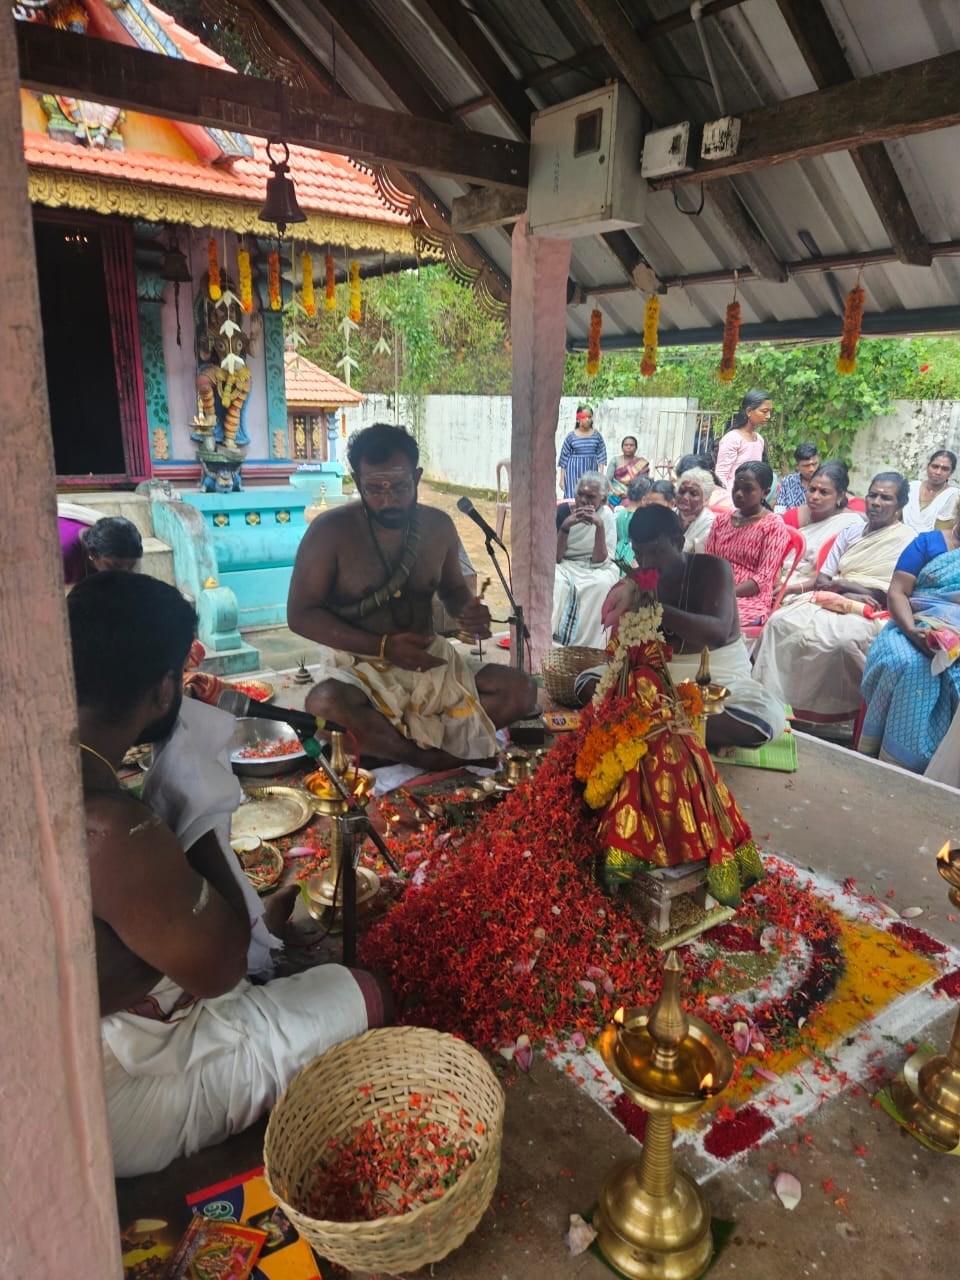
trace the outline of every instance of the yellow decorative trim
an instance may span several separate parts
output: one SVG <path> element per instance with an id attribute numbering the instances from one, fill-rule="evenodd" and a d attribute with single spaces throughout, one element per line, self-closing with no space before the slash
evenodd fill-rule
<path id="1" fill-rule="evenodd" d="M 28 187 L 30 202 L 52 208 L 63 207 L 155 222 L 188 225 L 199 228 L 215 227 L 240 233 L 271 234 L 270 227 L 258 219 L 260 205 L 146 184 L 99 178 L 92 175 L 69 173 L 38 166 L 30 166 Z M 417 250 L 414 233 L 410 228 L 308 212 L 306 223 L 297 226 L 297 240 L 318 245 L 330 243 L 363 249 L 414 256 Z M 430 246 L 419 245 L 419 256 L 441 257 L 442 253 Z"/>
<path id="2" fill-rule="evenodd" d="M 214 589 L 218 587 L 218 580 L 214 577 L 211 576 L 206 579 L 203 584 L 203 589 Z"/>

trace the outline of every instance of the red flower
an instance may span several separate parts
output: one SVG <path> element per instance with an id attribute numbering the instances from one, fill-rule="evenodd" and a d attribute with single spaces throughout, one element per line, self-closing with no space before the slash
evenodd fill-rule
<path id="1" fill-rule="evenodd" d="M 740 1108 L 731 1116 L 724 1116 L 723 1111 L 730 1111 L 730 1107 L 722 1108 L 704 1140 L 704 1148 L 712 1155 L 720 1159 L 726 1159 L 756 1145 L 764 1135 L 774 1127 L 772 1119 L 753 1105 L 749 1104 Z"/>
<path id="2" fill-rule="evenodd" d="M 931 367 L 929 363 L 925 363 L 919 367 L 919 373 L 926 373 Z"/>
<path id="3" fill-rule="evenodd" d="M 631 575 L 634 581 L 641 591 L 654 592 L 657 588 L 659 575 L 658 571 L 654 569 L 648 570 L 635 570 Z"/>

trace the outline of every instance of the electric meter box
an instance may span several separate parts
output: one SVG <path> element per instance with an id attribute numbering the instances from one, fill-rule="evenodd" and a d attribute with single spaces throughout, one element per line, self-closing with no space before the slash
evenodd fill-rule
<path id="1" fill-rule="evenodd" d="M 531 234 L 547 237 L 576 238 L 640 225 L 644 219 L 647 185 L 640 172 L 645 122 L 644 110 L 627 85 L 615 83 L 534 114 L 531 123 L 531 157 L 528 199 L 528 223 Z"/>

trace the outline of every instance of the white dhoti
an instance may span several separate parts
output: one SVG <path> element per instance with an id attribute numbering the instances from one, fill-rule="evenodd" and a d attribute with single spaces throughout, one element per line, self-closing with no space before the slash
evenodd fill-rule
<path id="1" fill-rule="evenodd" d="M 611 560 L 595 564 L 583 559 L 566 559 L 555 565 L 555 579 L 552 618 L 552 635 L 555 643 L 565 646 L 606 647 L 606 634 L 601 619 L 603 604 L 611 589 L 620 579 L 620 571 Z"/>
<path id="2" fill-rule="evenodd" d="M 496 728 L 481 704 L 472 670 L 457 649 L 443 637 L 436 637 L 426 652 L 443 660 L 444 665 L 420 673 L 399 667 L 371 656 L 355 654 L 323 646 L 312 664 L 318 683 L 328 679 L 337 680 L 361 690 L 372 704 L 405 737 L 426 749 L 440 749 L 460 759 L 485 759 L 497 752 Z"/>
<path id="3" fill-rule="evenodd" d="M 841 721 L 856 717 L 861 703 L 861 681 L 869 644 L 885 625 L 885 620 L 871 620 L 854 613 L 834 613 L 803 598 L 775 612 L 764 625 L 754 663 L 754 677 L 770 692 L 791 705 L 798 718 L 819 722 Z"/>
<path id="4" fill-rule="evenodd" d="M 160 1170 L 178 1156 L 189 1155 L 246 1128 L 272 1107 L 288 1082 L 300 1068 L 327 1049 L 384 1021 L 373 978 L 337 965 L 326 965 L 255 987 L 245 980 L 232 993 L 196 1002 L 162 1020 L 124 1011 L 101 1019 L 104 1080 L 116 1175 L 133 1176 Z M 172 1009 L 180 992 L 165 978 L 146 1000 L 160 1011 Z"/>
<path id="5" fill-rule="evenodd" d="M 767 741 L 773 741 L 783 733 L 786 723 L 786 712 L 783 700 L 772 691 L 762 686 L 754 676 L 744 641 L 739 637 L 733 642 L 710 651 L 710 671 L 712 680 L 728 689 L 729 695 L 724 712 L 733 719 L 752 728 Z M 668 665 L 671 675 L 675 682 L 696 680 L 701 656 L 692 654 L 675 655 Z"/>

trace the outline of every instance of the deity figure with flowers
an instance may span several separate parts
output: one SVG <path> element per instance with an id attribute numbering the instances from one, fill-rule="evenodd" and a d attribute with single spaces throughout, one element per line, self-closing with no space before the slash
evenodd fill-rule
<path id="1" fill-rule="evenodd" d="M 250 443 L 244 421 L 245 406 L 251 389 L 252 373 L 246 361 L 251 341 L 242 328 L 242 314 L 240 300 L 227 285 L 217 300 L 210 299 L 208 288 L 202 291 L 196 305 L 196 325 L 198 372 L 196 380 L 198 411 L 193 438 L 203 441 L 204 437 L 212 436 L 222 452 L 235 451 Z"/>
<path id="2" fill-rule="evenodd" d="M 662 636 L 663 609 L 656 597 L 656 571 L 634 575 L 640 592 L 636 610 L 622 615 L 608 649 L 612 658 L 585 713 L 586 725 L 576 763 L 576 777 L 585 784 L 585 803 L 601 813 L 598 838 L 602 851 L 602 880 L 609 889 L 624 885 L 649 870 L 705 860 L 708 890 L 721 905 L 739 905 L 741 891 L 762 877 L 762 866 L 749 827 L 710 758 L 702 734 L 703 700 L 696 682 L 674 683 L 667 666 L 671 653 Z"/>

